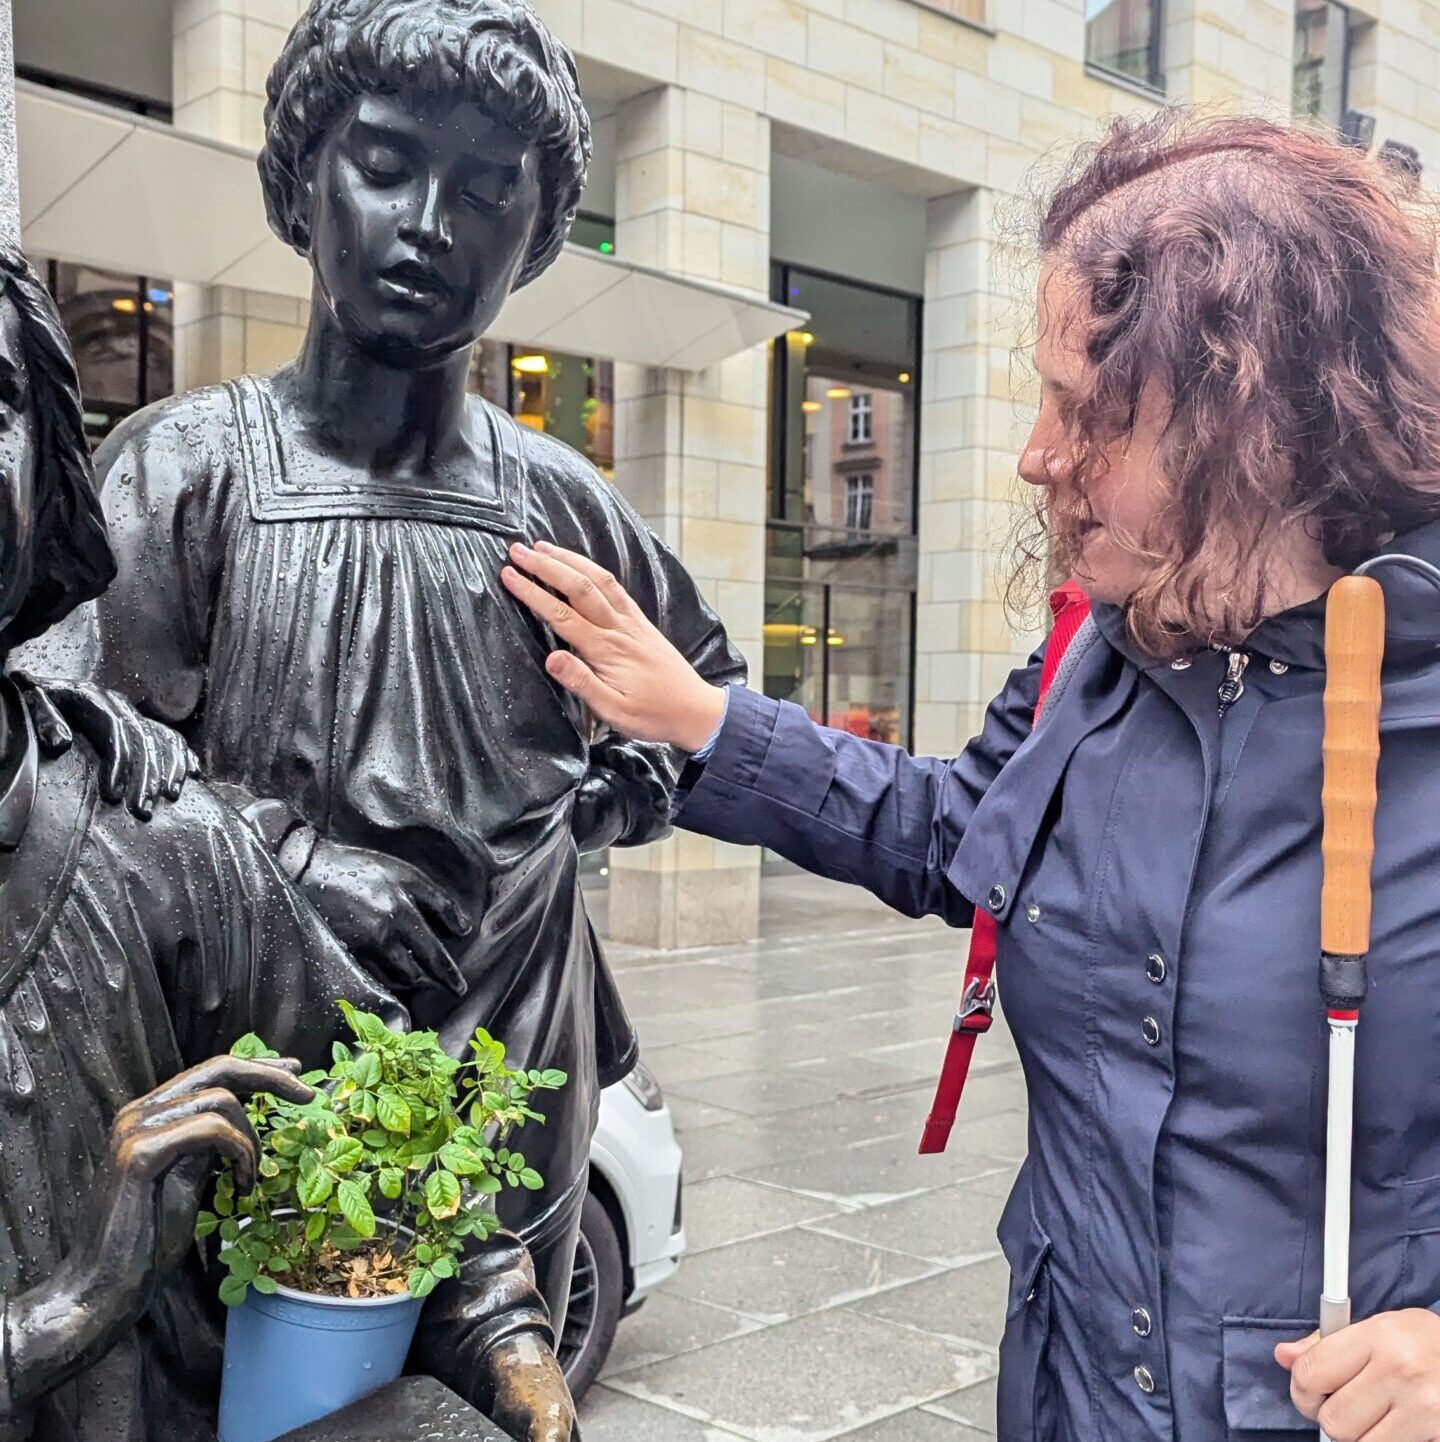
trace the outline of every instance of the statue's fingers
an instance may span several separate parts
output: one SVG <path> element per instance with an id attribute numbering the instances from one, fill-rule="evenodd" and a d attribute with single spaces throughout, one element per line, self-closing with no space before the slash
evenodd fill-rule
<path id="1" fill-rule="evenodd" d="M 298 1104 L 305 1104 L 314 1097 L 313 1090 L 297 1078 L 302 1064 L 295 1058 L 266 1059 L 221 1055 L 209 1059 L 176 1076 L 141 1101 L 164 1103 L 213 1088 L 222 1088 L 243 1099 L 259 1093 L 267 1093 Z"/>
<path id="2" fill-rule="evenodd" d="M 178 1119 L 165 1127 L 143 1130 L 126 1139 L 118 1159 L 123 1170 L 136 1169 L 149 1180 L 157 1180 L 186 1157 L 200 1155 L 221 1156 L 234 1164 L 237 1189 L 243 1193 L 254 1189 L 257 1161 L 257 1148 L 253 1133 L 247 1127 L 243 1132 L 217 1111 L 208 1111 Z"/>

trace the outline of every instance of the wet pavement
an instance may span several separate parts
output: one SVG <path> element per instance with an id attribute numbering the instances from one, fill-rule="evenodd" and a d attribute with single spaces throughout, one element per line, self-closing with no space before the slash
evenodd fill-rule
<path id="1" fill-rule="evenodd" d="M 1024 1094 L 1018 1061 L 1002 1022 L 979 1045 L 961 1116 L 947 1154 L 921 1158 L 916 1149 L 963 973 L 967 935 L 903 919 L 851 890 L 797 875 L 766 876 L 763 939 L 756 944 L 677 953 L 611 947 L 610 954 L 641 1037 L 644 1058 L 665 1089 L 686 1154 L 688 1254 L 677 1275 L 621 1327 L 608 1368 L 582 1407 L 585 1442 L 977 1442 L 994 1432 L 994 1376 L 1008 1280 L 993 1232 L 1024 1145 Z"/>

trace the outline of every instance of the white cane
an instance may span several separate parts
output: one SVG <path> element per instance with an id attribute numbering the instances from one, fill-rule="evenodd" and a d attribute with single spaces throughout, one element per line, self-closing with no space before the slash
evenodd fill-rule
<path id="1" fill-rule="evenodd" d="M 1371 891 L 1385 617 L 1384 595 L 1378 583 L 1367 576 L 1342 578 L 1331 591 L 1327 605 L 1323 812 L 1323 859 L 1321 987 L 1329 1025 L 1329 1075 L 1323 1281 L 1319 1320 L 1322 1338 L 1350 1324 L 1351 1309 L 1349 1290 L 1355 1042 L 1359 1013 L 1367 990 L 1366 963 L 1371 927 Z"/>

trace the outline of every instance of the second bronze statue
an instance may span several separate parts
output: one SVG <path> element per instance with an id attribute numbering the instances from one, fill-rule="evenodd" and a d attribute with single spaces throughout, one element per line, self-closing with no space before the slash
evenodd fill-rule
<path id="1" fill-rule="evenodd" d="M 507 1041 L 513 1065 L 564 1068 L 572 1079 L 534 1143 L 545 1192 L 505 1197 L 501 1214 L 529 1243 L 556 1325 L 562 1325 L 599 1091 L 634 1065 L 635 1039 L 585 913 L 577 876 L 581 849 L 648 842 L 663 833 L 680 757 L 667 747 L 629 744 L 601 729 L 544 671 L 554 637 L 508 596 L 498 578 L 512 541 L 544 539 L 583 551 L 611 570 L 704 675 L 718 683 L 743 680 L 744 664 L 682 566 L 599 473 L 576 454 L 467 392 L 472 350 L 512 291 L 536 278 L 560 252 L 585 180 L 591 138 L 571 56 L 517 0 L 313 0 L 271 74 L 261 177 L 273 227 L 312 263 L 315 298 L 301 356 L 278 371 L 165 401 L 121 425 L 98 455 L 104 507 L 119 557 L 119 579 L 65 637 L 26 659 L 32 671 L 84 676 L 176 728 L 270 841 L 283 868 L 359 960 L 403 995 L 416 1020 L 461 1045 L 479 1023 Z"/>

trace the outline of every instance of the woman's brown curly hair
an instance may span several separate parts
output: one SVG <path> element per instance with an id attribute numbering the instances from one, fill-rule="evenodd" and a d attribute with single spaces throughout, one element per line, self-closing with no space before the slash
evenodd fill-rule
<path id="1" fill-rule="evenodd" d="M 1045 260 L 1077 280 L 1090 312 L 1083 318 L 1088 374 L 1066 417 L 1074 444 L 1072 501 L 1042 496 L 1030 528 L 1029 558 L 1042 555 L 1062 575 L 1074 572 L 1087 517 L 1085 483 L 1104 467 L 1104 449 L 1128 436 L 1147 385 L 1161 392 L 1170 411 L 1156 458 L 1165 497 L 1153 533 L 1137 540 L 1152 565 L 1128 605 L 1132 634 L 1145 651 L 1162 658 L 1198 641 L 1238 642 L 1265 616 L 1277 535 L 1302 523 L 1332 564 L 1350 570 L 1395 535 L 1440 516 L 1440 331 L 1437 327 L 1437 234 L 1412 178 L 1315 133 L 1256 118 L 1204 117 L 1174 107 L 1146 120 L 1117 120 L 1100 141 L 1081 148 L 1043 210 L 1038 241 Z"/>

